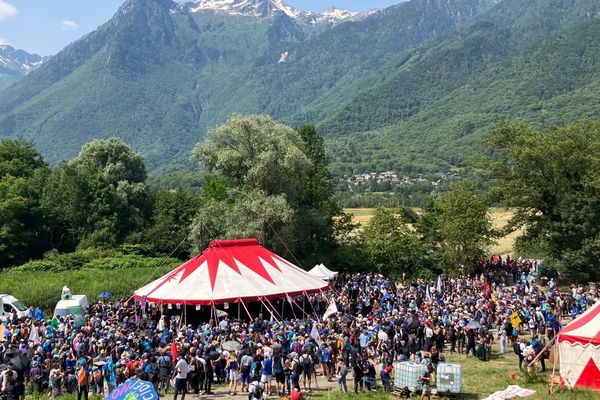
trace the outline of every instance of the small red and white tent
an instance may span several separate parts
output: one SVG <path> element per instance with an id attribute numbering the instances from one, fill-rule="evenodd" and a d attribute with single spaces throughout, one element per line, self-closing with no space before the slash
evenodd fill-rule
<path id="1" fill-rule="evenodd" d="M 565 386 L 572 388 L 576 386 L 582 386 L 598 390 L 600 389 L 600 302 L 598 302 L 560 331 L 557 338 L 559 349 L 560 375 Z"/>
<path id="2" fill-rule="evenodd" d="M 328 284 L 259 245 L 257 239 L 246 239 L 242 240 L 231 240 L 213 241 L 205 251 L 164 276 L 134 292 L 136 299 L 144 298 L 149 302 L 168 304 L 209 305 L 284 298 L 290 296 L 315 293 L 327 290 Z"/>

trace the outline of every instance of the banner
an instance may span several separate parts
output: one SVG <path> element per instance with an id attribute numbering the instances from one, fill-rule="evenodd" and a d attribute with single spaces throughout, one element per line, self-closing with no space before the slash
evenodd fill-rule
<path id="1" fill-rule="evenodd" d="M 519 313 L 513 312 L 510 317 L 513 328 L 518 330 L 521 323 L 521 319 L 518 314 Z"/>
<path id="2" fill-rule="evenodd" d="M 140 380 L 136 378 L 131 378 L 126 381 L 114 389 L 106 398 L 108 400 L 158 400 L 159 398 L 153 386 L 150 382 Z"/>
<path id="3" fill-rule="evenodd" d="M 323 316 L 323 320 L 325 321 L 332 315 L 336 314 L 338 311 L 337 306 L 335 302 L 331 302 L 327 309 L 326 310 Z"/>
<path id="4" fill-rule="evenodd" d="M 310 335 L 317 343 L 320 346 L 322 342 L 319 331 L 318 331 L 315 320 L 314 322 L 313 320 L 312 328 L 310 334 Z"/>

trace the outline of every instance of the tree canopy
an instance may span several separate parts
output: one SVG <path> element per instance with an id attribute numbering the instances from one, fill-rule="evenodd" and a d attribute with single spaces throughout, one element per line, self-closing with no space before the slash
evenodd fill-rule
<path id="1" fill-rule="evenodd" d="M 548 264 L 558 267 L 567 278 L 582 281 L 600 278 L 600 160 L 597 155 L 600 148 L 600 122 L 584 121 L 576 124 L 541 132 L 521 123 L 505 123 L 500 125 L 486 141 L 491 153 L 489 157 L 478 159 L 475 164 L 490 179 L 498 183 L 494 193 L 499 201 L 507 207 L 514 207 L 517 211 L 511 222 L 511 229 L 522 227 L 526 230 L 518 242 L 522 251 L 535 248 Z"/>
<path id="2" fill-rule="evenodd" d="M 305 126 L 297 130 L 276 122 L 266 116 L 252 116 L 246 117 L 235 115 L 210 134 L 207 140 L 197 146 L 194 152 L 199 162 L 214 175 L 208 180 L 210 193 L 219 193 L 220 199 L 211 198 L 201 211 L 196 222 L 206 224 L 206 228 L 213 231 L 214 236 L 222 238 L 238 238 L 242 236 L 258 236 L 269 246 L 282 252 L 304 257 L 317 256 L 318 250 L 333 243 L 333 217 L 339 210 L 333 196 L 322 139 L 313 127 Z M 224 199 L 222 188 L 227 185 L 227 193 Z"/>

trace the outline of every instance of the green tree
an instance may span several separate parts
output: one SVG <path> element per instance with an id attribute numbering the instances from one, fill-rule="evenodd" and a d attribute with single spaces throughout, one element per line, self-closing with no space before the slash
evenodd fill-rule
<path id="1" fill-rule="evenodd" d="M 191 241 L 189 237 L 189 228 L 193 221 L 198 211 L 200 204 L 200 199 L 199 195 L 180 189 L 176 190 L 154 190 L 151 195 L 152 203 L 152 217 L 150 226 L 140 232 L 140 241 L 150 245 L 154 251 L 160 254 L 168 255 L 174 252 L 173 257 L 184 258 L 188 256 L 191 245 Z"/>
<path id="2" fill-rule="evenodd" d="M 416 275 L 417 267 L 424 252 L 424 249 L 415 230 L 405 218 L 403 210 L 396 209 L 376 208 L 368 224 L 364 228 L 360 235 L 361 242 L 369 259 L 379 272 L 383 272 L 400 277 L 403 273 L 409 276 Z"/>
<path id="3" fill-rule="evenodd" d="M 486 196 L 478 190 L 474 183 L 468 180 L 463 180 L 453 186 L 451 190 L 438 198 L 435 203 L 433 213 L 424 218 L 431 218 L 430 223 L 435 224 L 431 232 L 439 238 L 439 248 L 454 268 L 460 272 L 470 272 L 480 258 L 485 255 L 489 246 L 494 243 L 495 232 L 492 227 L 491 220 L 488 214 L 489 202 Z"/>
<path id="4" fill-rule="evenodd" d="M 245 117 L 236 115 L 209 135 L 208 139 L 193 150 L 196 157 L 210 172 L 203 198 L 209 200 L 200 212 L 198 222 L 206 223 L 206 228 L 212 230 L 215 237 L 228 237 L 253 236 L 262 238 L 268 246 L 284 253 L 290 252 L 303 259 L 312 261 L 323 248 L 333 244 L 333 216 L 340 211 L 334 199 L 322 139 L 312 126 L 304 126 L 296 130 L 276 122 L 265 116 L 253 116 Z M 227 198 L 223 199 L 224 189 L 227 193 Z"/>
<path id="5" fill-rule="evenodd" d="M 48 208 L 54 227 L 52 234 L 55 247 L 64 250 L 71 250 L 76 247 L 111 247 L 124 242 L 128 235 L 145 225 L 150 216 L 151 205 L 145 183 L 146 175 L 143 159 L 123 142 L 115 138 L 105 140 L 95 140 L 84 145 L 78 157 L 71 161 L 60 165 L 52 172 L 44 196 L 44 204 Z"/>
<path id="6" fill-rule="evenodd" d="M 230 239 L 252 237 L 261 239 L 271 247 L 283 252 L 287 244 L 279 242 L 277 238 L 267 235 L 270 227 L 288 224 L 292 221 L 294 211 L 289 205 L 284 195 L 268 195 L 259 189 L 247 190 L 234 188 L 228 190 L 228 198 L 224 200 L 214 200 L 204 204 L 199 211 L 194 224 L 193 232 L 194 242 L 193 251 L 197 252 L 206 246 L 212 239 Z"/>
<path id="7" fill-rule="evenodd" d="M 40 256 L 50 245 L 44 211 L 41 204 L 41 193 L 50 169 L 41 156 L 30 143 L 22 140 L 5 140 L 0 143 L 0 267 L 10 266 Z"/>
<path id="8" fill-rule="evenodd" d="M 491 150 L 491 156 L 476 160 L 475 164 L 485 176 L 497 184 L 493 192 L 497 199 L 504 205 L 515 209 L 515 214 L 510 224 L 511 229 L 525 228 L 524 234 L 518 240 L 519 251 L 525 252 L 532 248 L 538 249 L 548 265 L 559 267 L 565 278 L 583 282 L 600 279 L 600 162 L 598 156 L 600 148 L 600 122 L 585 121 L 575 124 L 540 132 L 520 123 L 504 123 L 499 125 L 493 134 L 484 142 Z"/>

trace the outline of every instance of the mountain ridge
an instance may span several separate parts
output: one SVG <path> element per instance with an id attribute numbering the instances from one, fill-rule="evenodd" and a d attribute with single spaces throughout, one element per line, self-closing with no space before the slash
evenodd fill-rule
<path id="1" fill-rule="evenodd" d="M 43 57 L 37 54 L 28 52 L 24 50 L 17 49 L 9 45 L 0 45 L 0 90 L 1 90 L 22 79 L 32 71 L 40 67 L 44 62 L 48 60 L 48 57 Z"/>
<path id="2" fill-rule="evenodd" d="M 459 166 L 475 145 L 467 140 L 479 136 L 481 127 L 489 127 L 487 115 L 474 113 L 456 116 L 442 100 L 451 98 L 519 50 L 563 29 L 583 23 L 599 12 L 600 5 L 582 0 L 552 0 L 550 11 L 546 0 L 411 0 L 385 9 L 357 21 L 351 21 L 316 30 L 280 11 L 264 18 L 191 11 L 187 6 L 167 0 L 127 0 L 111 20 L 65 49 L 25 79 L 7 89 L 0 95 L 0 137 L 20 137 L 32 140 L 52 163 L 74 157 L 85 141 L 117 135 L 145 156 L 150 171 L 182 158 L 212 129 L 234 113 L 249 114 L 266 113 L 290 125 L 314 123 L 327 138 L 337 176 L 353 170 L 361 171 L 396 168 L 422 169 L 428 164 L 449 168 Z M 579 90 L 589 98 L 595 84 Z M 424 116 L 445 129 L 440 129 L 423 120 Z"/>
<path id="3" fill-rule="evenodd" d="M 325 23 L 333 25 L 343 22 L 360 20 L 378 11 L 378 9 L 371 10 L 364 12 L 355 12 L 347 10 L 334 6 L 329 7 L 321 13 L 301 10 L 287 4 L 282 0 L 197 0 L 187 5 L 192 13 L 211 12 L 234 16 L 242 16 L 260 18 L 269 18 L 281 13 L 295 20 L 308 25 L 319 25 Z"/>

